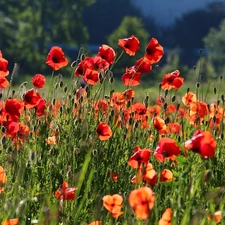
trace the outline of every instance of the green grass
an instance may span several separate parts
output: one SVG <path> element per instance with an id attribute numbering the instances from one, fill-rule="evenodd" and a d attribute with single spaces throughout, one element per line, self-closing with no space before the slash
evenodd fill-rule
<path id="1" fill-rule="evenodd" d="M 28 136 L 21 136 L 21 131 L 13 135 L 7 135 L 6 122 L 3 116 L 5 110 L 1 111 L 0 167 L 2 166 L 7 176 L 7 182 L 0 184 L 5 189 L 0 195 L 0 221 L 19 217 L 19 224 L 88 224 L 93 221 L 100 220 L 105 224 L 144 224 L 157 224 L 166 208 L 171 208 L 173 213 L 172 224 L 176 225 L 199 224 L 216 224 L 215 220 L 209 221 L 208 216 L 213 214 L 218 210 L 223 211 L 225 202 L 224 189 L 225 182 L 224 145 L 224 115 L 218 125 L 209 126 L 210 116 L 208 112 L 201 124 L 191 124 L 188 115 L 178 116 L 178 112 L 168 112 L 166 105 L 173 103 L 176 107 L 180 104 L 189 114 L 189 109 L 183 105 L 182 99 L 188 88 L 197 95 L 199 101 L 205 101 L 207 105 L 220 100 L 220 105 L 224 110 L 224 104 L 221 97 L 224 89 L 223 81 L 219 80 L 214 84 L 200 83 L 199 89 L 194 82 L 187 82 L 177 91 L 171 90 L 165 95 L 165 91 L 159 89 L 159 82 L 145 81 L 139 86 L 133 88 L 136 94 L 134 100 L 129 101 L 121 108 L 115 107 L 116 103 L 110 104 L 111 97 L 113 92 L 122 92 L 131 87 L 124 87 L 119 79 L 110 85 L 107 78 L 102 84 L 98 83 L 95 87 L 89 87 L 87 96 L 77 99 L 75 93 L 80 86 L 80 81 L 75 82 L 74 78 L 59 77 L 48 78 L 44 89 L 38 90 L 41 96 L 46 99 L 44 116 L 37 116 L 35 110 L 22 107 L 18 121 L 19 125 L 23 123 L 29 128 Z M 151 149 L 150 161 L 158 176 L 157 183 L 153 186 L 142 181 L 138 184 L 130 183 L 131 179 L 138 171 L 128 166 L 128 160 L 132 156 L 137 145 L 143 148 Z M 166 122 L 167 127 L 172 122 L 182 125 L 182 130 L 178 134 L 166 132 L 165 134 L 160 134 L 153 124 L 155 117 L 149 111 L 136 117 L 137 112 L 131 112 L 135 102 L 142 102 L 148 95 L 145 106 L 155 106 L 158 95 L 166 97 L 166 102 L 161 106 L 160 117 Z M 129 204 L 128 197 L 132 191 L 143 186 L 149 186 L 155 194 L 156 200 L 147 220 L 138 219 Z M 217 143 L 214 157 L 206 159 L 190 150 L 185 154 L 184 143 L 191 138 L 197 130 L 209 131 Z M 160 163 L 153 155 L 159 142 L 162 137 L 170 137 L 175 141 L 181 150 L 175 161 L 169 160 Z M 123 198 L 121 211 L 125 213 L 116 219 L 109 213 L 103 205 L 102 198 L 107 195 L 120 194 Z M 23 77 L 29 83 L 25 86 L 13 86 L 3 92 L 2 104 L 9 99 L 20 99 L 32 86 L 30 77 Z M 75 200 L 59 201 L 54 195 L 64 181 L 68 182 L 69 187 L 77 187 Z M 106 122 L 112 130 L 112 136 L 106 141 L 99 140 L 96 130 L 100 122 Z M 163 169 L 169 169 L 173 172 L 174 180 L 170 182 L 160 182 L 159 177 Z M 96 109 L 96 102 L 101 99 L 108 100 L 107 110 Z M 118 179 L 114 181 L 107 173 L 115 170 L 118 174 Z M 51 145 L 45 141 L 52 136 L 56 137 L 57 143 Z M 143 127 L 144 120 L 148 126 Z M 11 90 L 16 90 L 13 96 Z M 220 224 L 225 224 L 223 218 Z M 117 118 L 122 120 L 115 123 Z M 59 98 L 61 102 L 57 106 Z M 106 94 L 110 98 L 105 98 Z"/>

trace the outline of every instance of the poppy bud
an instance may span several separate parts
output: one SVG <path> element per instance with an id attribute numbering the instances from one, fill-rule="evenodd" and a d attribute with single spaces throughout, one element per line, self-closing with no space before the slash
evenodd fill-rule
<path id="1" fill-rule="evenodd" d="M 208 182 L 212 177 L 212 172 L 210 170 L 206 170 L 203 176 L 203 180 L 204 182 Z"/>

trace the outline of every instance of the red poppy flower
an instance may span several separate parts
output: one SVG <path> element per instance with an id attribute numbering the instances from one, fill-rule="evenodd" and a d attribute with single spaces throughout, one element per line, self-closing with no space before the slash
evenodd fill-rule
<path id="1" fill-rule="evenodd" d="M 155 198 L 154 192 L 148 187 L 141 187 L 141 188 L 133 190 L 130 194 L 128 200 L 130 205 L 133 209 L 137 218 L 145 220 L 149 217 L 149 211 L 153 208 L 154 204 Z"/>
<path id="2" fill-rule="evenodd" d="M 17 218 L 13 218 L 15 219 L 6 220 L 2 222 L 2 225 L 18 225 L 19 223 L 19 219 Z"/>
<path id="3" fill-rule="evenodd" d="M 5 121 L 7 122 L 3 122 L 4 127 L 5 125 L 6 130 L 6 134 L 7 136 L 11 136 L 12 137 L 16 135 L 19 130 L 19 123 L 14 121 Z"/>
<path id="4" fill-rule="evenodd" d="M 172 171 L 168 170 L 170 169 L 165 169 L 161 172 L 160 177 L 160 182 L 168 182 L 174 180 L 173 174 Z"/>
<path id="5" fill-rule="evenodd" d="M 108 109 L 108 104 L 106 100 L 99 99 L 95 104 L 94 102 L 95 113 L 98 113 L 99 111 L 103 113 L 106 113 Z"/>
<path id="6" fill-rule="evenodd" d="M 136 72 L 141 73 L 149 73 L 152 69 L 152 65 L 148 62 L 150 61 L 145 60 L 144 57 L 140 59 L 135 63 L 134 67 L 136 71 Z"/>
<path id="7" fill-rule="evenodd" d="M 55 197 L 59 200 L 74 200 L 76 196 L 74 192 L 76 192 L 74 191 L 78 189 L 74 187 L 70 187 L 69 189 L 68 184 L 67 182 L 63 182 L 62 187 L 60 189 L 56 190 L 55 195 Z"/>
<path id="8" fill-rule="evenodd" d="M 35 87 L 39 89 L 39 88 L 43 88 L 46 80 L 45 78 L 46 77 L 41 74 L 36 74 L 32 79 L 32 83 L 34 86 Z"/>
<path id="9" fill-rule="evenodd" d="M 57 46 L 53 46 L 50 50 L 47 57 L 46 62 L 46 64 L 50 66 L 54 70 L 58 70 L 63 67 L 66 66 L 67 66 L 68 62 L 67 58 L 65 58 L 64 53 L 62 49 L 63 48 L 61 48 Z"/>
<path id="10" fill-rule="evenodd" d="M 169 133 L 178 134 L 180 133 L 182 125 L 179 123 L 173 122 L 175 123 L 171 123 L 167 124 L 168 126 Z"/>
<path id="11" fill-rule="evenodd" d="M 20 101 L 16 99 L 7 99 L 7 101 L 5 103 L 5 109 L 4 107 L 5 111 L 7 117 L 8 115 L 8 118 L 7 120 L 19 121 L 18 120 L 20 117 L 20 113 L 23 108 L 23 103 Z"/>
<path id="12" fill-rule="evenodd" d="M 184 78 L 180 77 L 179 76 L 180 73 L 179 70 L 176 70 L 176 71 L 166 74 L 163 79 L 161 87 L 164 90 L 168 90 L 173 89 L 177 90 L 178 89 L 182 86 L 184 82 Z"/>
<path id="13" fill-rule="evenodd" d="M 147 109 L 144 104 L 137 102 L 138 103 L 134 103 L 130 108 L 132 113 L 133 112 L 135 113 L 134 117 L 138 119 L 143 119 L 143 116 L 146 116 L 147 110 Z"/>
<path id="14" fill-rule="evenodd" d="M 116 55 L 115 52 L 110 46 L 106 45 L 103 44 L 100 48 L 99 46 L 98 57 L 99 55 L 102 59 L 106 60 L 109 64 L 112 64 L 114 61 Z"/>
<path id="15" fill-rule="evenodd" d="M 45 114 L 46 104 L 46 100 L 44 98 L 40 98 L 42 99 L 40 100 L 38 105 L 34 107 L 36 112 L 36 115 L 39 116 L 44 116 Z"/>
<path id="16" fill-rule="evenodd" d="M 108 140 L 112 135 L 112 131 L 110 127 L 104 122 L 100 122 L 97 128 L 97 133 L 100 140 Z"/>
<path id="17" fill-rule="evenodd" d="M 109 177 L 114 181 L 116 181 L 118 178 L 118 173 L 114 171 L 111 171 L 111 169 L 108 173 L 108 177 Z"/>
<path id="18" fill-rule="evenodd" d="M 109 64 L 105 59 L 104 59 L 99 56 L 96 56 L 92 57 L 89 59 L 91 64 L 91 69 L 98 71 L 96 72 L 105 71 L 107 68 L 108 70 Z"/>
<path id="19" fill-rule="evenodd" d="M 141 73 L 137 73 L 135 69 L 131 67 L 132 68 L 126 68 L 126 73 L 124 74 L 123 75 L 121 79 L 123 80 L 124 84 L 124 86 L 135 86 L 140 85 L 140 83 Z"/>
<path id="20" fill-rule="evenodd" d="M 97 81 L 98 83 L 99 78 L 98 74 L 99 74 L 96 70 L 88 69 L 86 69 L 83 77 L 83 80 L 87 83 L 91 85 L 96 85 Z"/>
<path id="21" fill-rule="evenodd" d="M 42 98 L 41 97 L 38 92 L 37 92 L 33 89 L 28 90 L 23 96 L 23 99 L 25 107 L 28 109 L 34 108 L 35 107 L 39 104 Z"/>
<path id="22" fill-rule="evenodd" d="M 121 93 L 120 98 L 121 101 L 130 101 L 135 95 L 135 91 L 131 89 L 129 89 L 125 90 L 125 91 Z"/>
<path id="23" fill-rule="evenodd" d="M 150 155 L 151 150 L 146 148 L 142 149 L 138 146 L 136 146 L 135 149 L 134 154 L 130 157 L 128 161 L 128 165 L 129 165 L 133 168 L 139 168 L 142 163 L 145 165 L 147 165 Z"/>
<path id="24" fill-rule="evenodd" d="M 180 151 L 181 151 L 177 144 L 176 145 L 176 141 L 170 138 L 166 137 L 162 138 L 161 138 L 159 142 L 155 152 L 154 155 L 159 162 L 162 162 L 169 159 L 174 160 L 175 160 L 175 156 L 179 155 Z"/>
<path id="25" fill-rule="evenodd" d="M 153 38 L 152 38 L 148 44 L 145 51 L 146 51 L 145 55 L 144 56 L 145 60 L 149 62 L 151 64 L 153 64 L 159 62 L 162 57 L 164 53 L 163 47 L 159 44 L 157 39 Z"/>
<path id="26" fill-rule="evenodd" d="M 121 211 L 122 206 L 123 198 L 122 196 L 118 194 L 113 194 L 115 195 L 108 195 L 104 196 L 102 200 L 103 200 L 103 204 L 106 209 L 111 213 L 113 214 L 111 215 L 115 218 L 124 213 L 122 212 Z"/>
<path id="27" fill-rule="evenodd" d="M 74 75 L 77 76 L 83 76 L 85 72 L 85 71 L 88 67 L 90 69 L 94 68 L 92 66 L 91 60 L 90 62 L 90 57 L 86 57 L 85 59 L 80 62 L 74 72 Z"/>
<path id="28" fill-rule="evenodd" d="M 158 225 L 171 225 L 172 223 L 172 212 L 171 208 L 167 208 L 163 214 L 161 219 L 159 221 Z"/>
<path id="29" fill-rule="evenodd" d="M 0 88 L 3 89 L 7 87 L 8 85 L 9 87 L 9 82 L 8 81 L 5 77 L 4 75 L 0 75 Z"/>
<path id="30" fill-rule="evenodd" d="M 8 69 L 7 71 L 8 61 L 7 60 L 3 58 L 2 53 L 0 50 L 0 76 L 7 76 L 9 73 Z"/>
<path id="31" fill-rule="evenodd" d="M 213 138 L 212 134 L 208 131 L 197 130 L 191 139 L 185 142 L 185 146 L 186 150 L 188 148 L 192 150 L 194 152 L 199 154 L 204 158 L 213 158 L 214 156 L 217 143 L 215 139 Z"/>
<path id="32" fill-rule="evenodd" d="M 136 52 L 139 48 L 140 47 L 140 43 L 138 39 L 138 38 L 133 35 L 131 37 L 123 39 L 119 39 L 118 42 L 118 44 L 128 55 L 133 56 L 134 56 Z"/>

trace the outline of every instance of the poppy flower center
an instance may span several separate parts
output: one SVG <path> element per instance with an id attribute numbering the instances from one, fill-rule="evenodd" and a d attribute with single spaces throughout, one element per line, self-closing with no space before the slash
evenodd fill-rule
<path id="1" fill-rule="evenodd" d="M 153 50 L 151 48 L 147 48 L 146 51 L 147 54 L 149 55 L 153 54 Z"/>
<path id="2" fill-rule="evenodd" d="M 130 46 L 126 43 L 124 46 L 125 48 L 129 48 Z"/>
<path id="3" fill-rule="evenodd" d="M 55 63 L 58 63 L 59 61 L 60 60 L 56 57 L 52 57 L 52 61 Z"/>
<path id="4" fill-rule="evenodd" d="M 146 201 L 142 200 L 141 203 L 141 205 L 146 205 Z"/>
<path id="5" fill-rule="evenodd" d="M 165 151 L 162 152 L 162 153 L 164 157 L 166 157 L 171 156 Z"/>
<path id="6" fill-rule="evenodd" d="M 171 76 L 166 80 L 170 83 L 172 83 L 174 80 L 176 76 L 172 75 L 173 76 Z"/>

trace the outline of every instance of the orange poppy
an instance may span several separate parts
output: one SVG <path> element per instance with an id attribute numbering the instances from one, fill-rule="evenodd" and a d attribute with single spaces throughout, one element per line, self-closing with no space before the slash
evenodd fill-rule
<path id="1" fill-rule="evenodd" d="M 160 177 L 160 182 L 169 182 L 173 180 L 174 180 L 173 174 L 171 170 L 167 169 L 165 169 L 161 172 Z"/>
<path id="2" fill-rule="evenodd" d="M 44 87 L 44 85 L 46 81 L 46 79 L 44 75 L 40 74 L 36 74 L 32 79 L 32 83 L 34 87 L 39 89 Z"/>
<path id="3" fill-rule="evenodd" d="M 152 106 L 148 106 L 147 111 L 148 111 L 148 115 L 149 115 L 154 118 L 155 117 L 160 116 L 161 111 L 161 107 L 159 105 L 156 105 Z M 165 129 L 167 128 L 165 127 L 164 127 Z"/>
<path id="4" fill-rule="evenodd" d="M 167 127 L 164 120 L 158 116 L 157 115 L 154 119 L 154 128 L 161 134 L 166 134 L 167 132 Z"/>
<path id="5" fill-rule="evenodd" d="M 2 184 L 6 183 L 7 179 L 7 177 L 3 167 L 1 165 L 0 167 L 0 184 Z"/>
<path id="6" fill-rule="evenodd" d="M 124 101 L 128 101 L 132 100 L 132 97 L 133 99 L 135 95 L 135 91 L 131 89 L 129 89 L 125 90 L 125 91 L 121 93 L 120 99 Z"/>
<path id="7" fill-rule="evenodd" d="M 134 152 L 134 154 L 130 157 L 128 161 L 128 165 L 129 165 L 133 168 L 139 168 L 142 163 L 145 165 L 147 165 L 150 155 L 151 150 L 146 148 L 142 149 L 138 146 L 136 146 Z"/>
<path id="8" fill-rule="evenodd" d="M 133 183 L 141 184 L 139 183 L 142 181 L 144 181 L 142 182 L 147 183 L 151 185 L 152 186 L 154 186 L 156 184 L 157 180 L 157 174 L 155 170 L 154 169 L 152 164 L 148 162 L 146 166 L 145 167 L 142 163 L 138 169 L 137 175 L 132 178 L 131 181 Z"/>
<path id="9" fill-rule="evenodd" d="M 108 195 L 104 196 L 102 200 L 103 200 L 103 205 L 111 214 L 112 212 L 112 216 L 115 218 L 123 214 L 123 212 L 121 212 L 122 205 L 123 199 L 123 197 L 122 196 L 118 194 L 113 194 L 115 195 Z"/>
<path id="10" fill-rule="evenodd" d="M 4 58 L 3 57 L 1 50 L 0 51 L 0 76 L 6 76 L 10 73 L 9 72 L 7 68 L 8 64 L 8 61 Z"/>
<path id="11" fill-rule="evenodd" d="M 136 52 L 139 48 L 140 47 L 140 43 L 138 39 L 138 38 L 133 35 L 131 37 L 123 39 L 119 39 L 118 42 L 118 44 L 128 55 L 133 56 L 134 56 Z"/>
<path id="12" fill-rule="evenodd" d="M 182 86 L 184 82 L 184 78 L 180 77 L 179 76 L 180 73 L 179 70 L 176 70 L 176 71 L 166 74 L 163 79 L 161 87 L 164 90 L 168 90 L 173 89 L 177 90 L 178 89 Z"/>
<path id="13" fill-rule="evenodd" d="M 206 103 L 202 101 L 198 102 L 196 102 L 190 103 L 190 117 L 192 121 L 198 117 L 200 117 L 202 120 L 208 113 L 208 108 Z"/>
<path id="14" fill-rule="evenodd" d="M 128 199 L 130 205 L 133 209 L 137 218 L 145 220 L 149 217 L 149 211 L 153 208 L 154 204 L 155 198 L 154 192 L 148 187 L 142 187 L 131 191 L 131 192 Z"/>
<path id="15" fill-rule="evenodd" d="M 97 220 L 99 221 L 94 221 L 88 224 L 89 225 L 102 225 L 102 221 Z"/>
<path id="16" fill-rule="evenodd" d="M 167 208 L 163 214 L 161 219 L 159 221 L 158 225 L 171 225 L 172 223 L 172 210 L 171 208 Z"/>
<path id="17" fill-rule="evenodd" d="M 0 75 L 0 88 L 3 89 L 7 87 L 8 85 L 9 87 L 9 82 L 5 77 L 4 75 Z"/>
<path id="18" fill-rule="evenodd" d="M 46 143 L 49 145 L 56 145 L 58 142 L 56 138 L 56 136 L 50 136 L 52 137 L 48 137 L 46 140 Z"/>
<path id="19" fill-rule="evenodd" d="M 209 118 L 210 126 L 210 127 L 215 126 L 219 126 L 223 118 L 224 112 L 224 108 L 221 106 L 214 103 L 212 103 L 211 105 L 210 103 L 209 110 L 209 114 L 210 120 Z"/>
<path id="20" fill-rule="evenodd" d="M 158 145 L 155 151 L 154 155 L 159 162 L 162 162 L 169 159 L 174 160 L 175 160 L 175 156 L 179 155 L 180 151 L 181 151 L 175 140 L 172 139 L 167 137 L 166 137 L 159 139 Z"/>
<path id="21" fill-rule="evenodd" d="M 182 97 L 182 101 L 185 106 L 190 106 L 191 103 L 196 103 L 197 102 L 197 98 L 195 94 L 193 92 L 189 92 L 187 93 Z"/>
<path id="22" fill-rule="evenodd" d="M 63 67 L 67 66 L 68 62 L 67 58 L 65 58 L 64 53 L 62 49 L 63 48 L 61 48 L 57 46 L 53 46 L 50 50 L 47 56 L 46 60 L 46 64 L 48 65 L 56 71 L 57 70 L 58 70 Z"/>
<path id="23" fill-rule="evenodd" d="M 148 184 L 152 186 L 154 186 L 157 182 L 158 177 L 156 172 L 153 168 L 151 164 L 152 163 L 148 163 L 148 164 L 144 171 L 142 179 L 143 182 Z"/>
<path id="24" fill-rule="evenodd" d="M 103 44 L 100 48 L 99 46 L 98 57 L 99 55 L 102 59 L 106 60 L 109 64 L 112 64 L 114 61 L 116 55 L 115 52 L 110 46 Z"/>
<path id="25" fill-rule="evenodd" d="M 213 215 L 214 216 L 210 215 L 208 217 L 209 222 L 210 221 L 215 220 L 217 225 L 219 223 L 223 220 L 222 219 L 223 215 L 221 214 L 223 214 L 221 210 L 216 211 Z"/>
<path id="26" fill-rule="evenodd" d="M 194 152 L 199 154 L 204 158 L 213 158 L 214 156 L 217 143 L 215 139 L 214 139 L 212 135 L 209 131 L 205 131 L 199 130 L 197 131 L 196 131 L 191 139 L 185 142 L 185 149 L 190 149 Z"/>
<path id="27" fill-rule="evenodd" d="M 18 225 L 19 223 L 19 219 L 17 218 L 13 218 L 15 219 L 6 220 L 2 222 L 2 225 Z"/>
<path id="28" fill-rule="evenodd" d="M 148 44 L 145 51 L 146 52 L 144 56 L 144 59 L 151 64 L 153 64 L 159 62 L 162 57 L 164 53 L 163 47 L 161 46 L 156 38 L 152 38 Z"/>
<path id="29" fill-rule="evenodd" d="M 110 127 L 104 122 L 100 122 L 96 130 L 99 138 L 101 140 L 108 140 L 112 135 L 112 131 Z"/>

